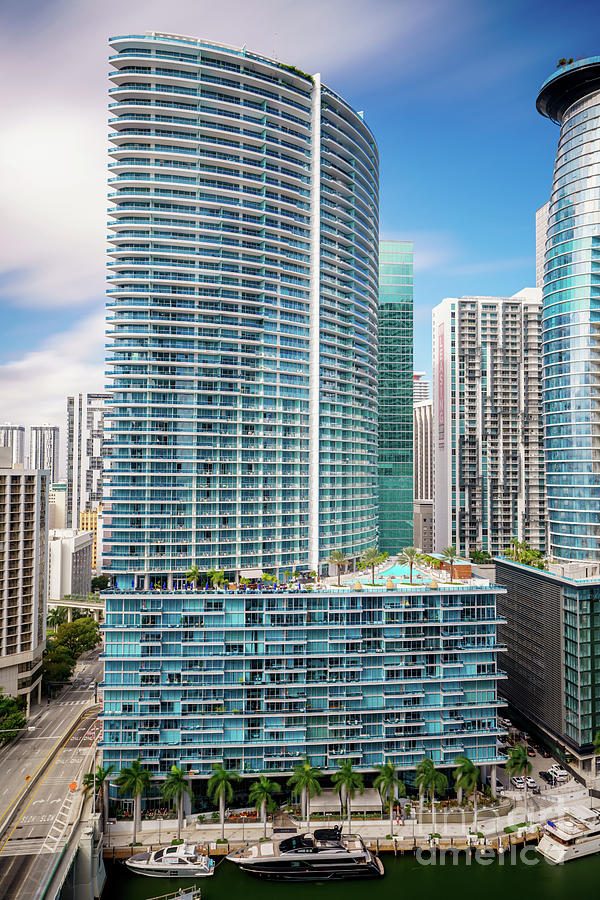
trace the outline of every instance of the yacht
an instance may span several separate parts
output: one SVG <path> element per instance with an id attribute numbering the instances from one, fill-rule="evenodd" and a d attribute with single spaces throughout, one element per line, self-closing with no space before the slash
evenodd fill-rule
<path id="1" fill-rule="evenodd" d="M 187 878 L 212 876 L 214 872 L 214 862 L 208 855 L 197 852 L 196 846 L 184 843 L 179 845 L 157 850 L 153 852 L 149 851 L 135 854 L 125 861 L 127 867 L 137 874 L 153 877 L 183 877 Z"/>
<path id="2" fill-rule="evenodd" d="M 560 815 L 548 821 L 544 827 L 543 834 L 537 848 L 541 854 L 553 863 L 562 863 L 593 854 L 600 851 L 600 816 L 599 811 L 580 806 L 575 806 L 564 810 Z"/>
<path id="3" fill-rule="evenodd" d="M 244 871 L 265 879 L 293 881 L 317 881 L 381 877 L 385 874 L 382 862 L 367 849 L 360 835 L 351 834 L 343 835 L 340 827 L 315 829 L 314 834 L 308 833 L 291 836 L 279 841 L 272 840 L 256 843 L 230 853 L 226 858 Z"/>

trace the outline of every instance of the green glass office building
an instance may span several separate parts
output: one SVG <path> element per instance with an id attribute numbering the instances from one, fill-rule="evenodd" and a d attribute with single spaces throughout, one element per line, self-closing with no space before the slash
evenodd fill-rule
<path id="1" fill-rule="evenodd" d="M 378 474 L 379 516 L 379 548 L 392 554 L 413 542 L 413 260 L 413 242 L 380 241 L 378 326 L 379 330 L 379 451 Z"/>

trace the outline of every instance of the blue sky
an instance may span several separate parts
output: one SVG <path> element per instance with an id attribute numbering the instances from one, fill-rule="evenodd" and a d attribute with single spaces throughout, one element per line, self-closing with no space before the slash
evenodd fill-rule
<path id="1" fill-rule="evenodd" d="M 314 72 L 365 114 L 379 144 L 381 163 L 381 236 L 415 240 L 415 366 L 430 371 L 430 311 L 443 297 L 467 294 L 511 294 L 534 281 L 534 214 L 548 196 L 558 129 L 535 111 L 536 91 L 562 56 L 580 57 L 600 53 L 600 5 L 587 0 L 518 2 L 510 0 L 236 0 L 206 3 L 201 0 L 122 0 L 5 1 L 0 12 L 0 64 L 3 68 L 4 135 L 0 147 L 0 213 L 4 224 L 0 255 L 0 420 L 64 422 L 65 397 L 69 392 L 102 388 L 104 257 L 106 170 L 107 36 L 155 29 L 247 46 Z"/>

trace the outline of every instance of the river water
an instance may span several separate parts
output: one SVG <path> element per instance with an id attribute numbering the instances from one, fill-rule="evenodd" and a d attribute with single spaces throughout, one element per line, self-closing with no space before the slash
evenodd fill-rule
<path id="1" fill-rule="evenodd" d="M 525 855 L 518 851 L 503 860 L 485 860 L 467 865 L 464 854 L 460 854 L 456 864 L 446 855 L 444 866 L 424 853 L 420 862 L 413 854 L 395 857 L 387 852 L 381 856 L 386 872 L 385 877 L 377 880 L 297 884 L 259 881 L 239 871 L 233 864 L 221 860 L 213 877 L 195 880 L 202 887 L 202 900 L 282 900 L 316 900 L 320 896 L 325 900 L 364 900 L 368 893 L 368 900 L 478 900 L 582 900 L 598 896 L 600 881 L 600 854 L 560 866 L 554 866 L 541 859 L 533 846 L 528 848 Z M 108 880 L 103 893 L 103 900 L 148 900 L 193 884 L 194 880 L 174 879 L 158 879 L 132 875 L 122 863 L 107 864 Z"/>

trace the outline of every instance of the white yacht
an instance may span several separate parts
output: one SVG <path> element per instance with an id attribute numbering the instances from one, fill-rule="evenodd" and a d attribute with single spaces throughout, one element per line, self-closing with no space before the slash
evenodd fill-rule
<path id="1" fill-rule="evenodd" d="M 314 833 L 299 834 L 285 839 L 260 842 L 232 852 L 227 856 L 228 860 L 238 865 L 240 869 L 263 879 L 294 881 L 319 881 L 381 877 L 384 873 L 382 862 L 367 849 L 359 834 L 342 835 L 340 827 L 316 829 Z"/>
<path id="2" fill-rule="evenodd" d="M 600 852 L 600 811 L 579 806 L 567 808 L 558 816 L 547 821 L 543 831 L 543 835 L 537 848 L 541 854 L 553 863 L 562 863 Z"/>
<path id="3" fill-rule="evenodd" d="M 153 877 L 161 877 L 165 878 L 180 877 L 191 878 L 212 876 L 215 870 L 214 862 L 208 855 L 197 852 L 196 846 L 184 843 L 179 845 L 157 850 L 153 852 L 149 851 L 135 854 L 125 861 L 127 867 L 137 874 Z"/>

